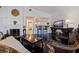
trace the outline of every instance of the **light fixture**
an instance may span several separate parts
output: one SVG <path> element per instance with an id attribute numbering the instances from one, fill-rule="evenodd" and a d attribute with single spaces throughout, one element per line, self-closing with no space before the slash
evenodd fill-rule
<path id="1" fill-rule="evenodd" d="M 64 22 L 69 23 L 71 22 L 70 19 L 68 19 Z"/>
<path id="2" fill-rule="evenodd" d="M 1 5 L 0 8 L 2 7 Z"/>
<path id="3" fill-rule="evenodd" d="M 32 9 L 29 9 L 29 11 L 32 11 Z"/>
<path id="4" fill-rule="evenodd" d="M 69 27 L 68 23 L 69 25 L 71 21 L 70 20 L 70 19 L 68 19 L 64 22 L 67 24 L 67 28 Z"/>

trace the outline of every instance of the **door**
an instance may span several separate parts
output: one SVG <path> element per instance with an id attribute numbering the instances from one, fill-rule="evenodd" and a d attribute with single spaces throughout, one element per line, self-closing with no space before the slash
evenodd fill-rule
<path id="1" fill-rule="evenodd" d="M 25 22 L 26 28 L 26 39 L 31 42 L 33 41 L 33 34 L 34 22 L 34 17 L 29 17 L 31 16 L 27 17 L 26 18 L 26 24 Z"/>

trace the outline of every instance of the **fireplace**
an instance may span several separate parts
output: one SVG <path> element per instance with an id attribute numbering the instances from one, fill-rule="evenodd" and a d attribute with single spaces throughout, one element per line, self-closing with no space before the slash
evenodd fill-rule
<path id="1" fill-rule="evenodd" d="M 10 35 L 15 36 L 20 36 L 20 29 L 10 29 Z"/>

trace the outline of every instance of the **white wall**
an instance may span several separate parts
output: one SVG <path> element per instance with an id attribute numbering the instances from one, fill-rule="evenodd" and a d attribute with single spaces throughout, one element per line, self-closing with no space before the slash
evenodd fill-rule
<path id="1" fill-rule="evenodd" d="M 43 17 L 50 17 L 50 15 L 46 13 L 33 9 L 32 10 L 32 11 L 27 10 L 32 7 L 25 7 L 21 6 L 23 7 L 19 7 L 15 6 L 17 7 L 13 6 L 12 7 L 10 6 L 2 6 L 4 7 L 0 8 L 0 31 L 3 31 L 1 32 L 6 33 L 6 30 L 18 28 L 21 30 L 21 36 L 23 34 L 22 30 L 23 31 L 24 20 L 25 20 L 27 16 L 31 16 L 36 17 L 38 16 Z M 20 11 L 20 15 L 16 17 L 11 15 L 11 10 L 14 9 L 18 9 Z M 13 25 L 13 21 L 15 21 L 15 19 L 18 23 L 15 25 Z"/>

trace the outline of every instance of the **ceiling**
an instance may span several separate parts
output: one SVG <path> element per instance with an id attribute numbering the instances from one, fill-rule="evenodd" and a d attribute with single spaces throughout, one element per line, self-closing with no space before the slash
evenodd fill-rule
<path id="1" fill-rule="evenodd" d="M 79 14 L 78 10 L 79 12 L 79 7 L 77 6 L 30 6 L 33 8 L 44 12 L 48 13 L 52 15 L 55 14 L 57 14 L 62 13 L 60 14 L 66 13 L 66 14 L 74 12 L 78 12 Z"/>
<path id="2" fill-rule="evenodd" d="M 70 22 L 77 25 L 79 24 L 79 7 L 77 6 L 30 6 L 30 7 L 35 9 L 49 14 L 52 18 L 52 19 L 56 20 L 60 20 L 60 19 L 64 20 L 68 19 L 72 21 Z"/>
<path id="3" fill-rule="evenodd" d="M 31 8 L 37 9 L 37 10 L 48 13 L 49 14 L 51 14 L 49 15 L 53 17 L 51 18 L 58 19 L 77 19 L 79 16 L 79 7 L 77 6 L 31 6 Z"/>

